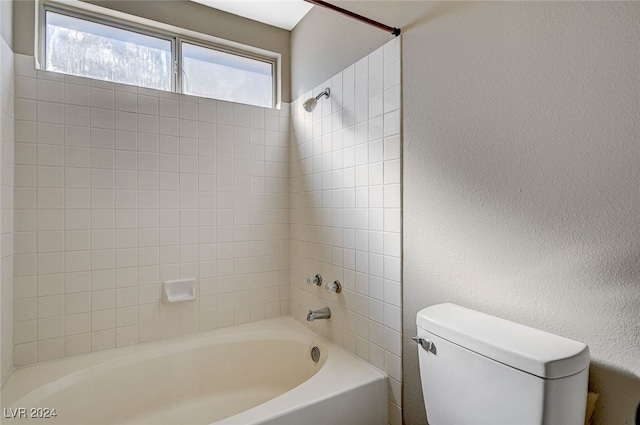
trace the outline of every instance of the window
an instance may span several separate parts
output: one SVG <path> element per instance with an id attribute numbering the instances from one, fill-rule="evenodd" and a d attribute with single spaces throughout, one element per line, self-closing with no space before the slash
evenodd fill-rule
<path id="1" fill-rule="evenodd" d="M 273 103 L 273 64 L 242 56 L 189 43 L 182 42 L 182 89 L 183 93 L 262 106 L 270 107 Z"/>
<path id="2" fill-rule="evenodd" d="M 43 7 L 43 68 L 49 71 L 167 91 L 171 91 L 264 107 L 272 107 L 276 104 L 275 79 L 276 58 L 260 56 L 177 35 L 77 11 L 52 5 L 46 3 Z"/>
<path id="3" fill-rule="evenodd" d="M 130 31 L 46 10 L 46 32 L 45 69 L 50 71 L 168 91 L 172 89 L 172 41 Z"/>

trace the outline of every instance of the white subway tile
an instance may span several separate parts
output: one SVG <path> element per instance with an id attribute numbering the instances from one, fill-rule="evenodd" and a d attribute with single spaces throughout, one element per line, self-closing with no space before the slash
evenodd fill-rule
<path id="1" fill-rule="evenodd" d="M 139 342 L 146 342 L 156 340 L 160 338 L 160 322 L 153 322 L 139 325 L 139 331 L 138 329 L 139 337 Z"/>
<path id="2" fill-rule="evenodd" d="M 138 96 L 134 93 L 127 92 L 121 91 L 115 91 L 115 108 L 117 111 L 130 112 L 137 112 L 138 108 L 138 99 L 142 96 Z M 155 100 L 157 106 L 157 98 L 151 98 Z"/>
<path id="3" fill-rule="evenodd" d="M 86 313 L 91 311 L 91 292 L 78 292 L 80 293 L 67 294 L 65 297 L 65 313 L 67 317 L 81 313 Z M 72 334 L 79 331 L 69 332 L 71 327 L 84 327 L 79 323 L 69 323 L 69 319 L 67 319 L 67 335 Z M 90 329 L 79 329 L 82 331 L 86 332 Z M 71 321 L 78 320 L 80 319 L 75 318 Z"/>
<path id="4" fill-rule="evenodd" d="M 15 98 L 30 99 L 37 100 L 38 96 L 37 90 L 38 88 L 37 81 L 35 78 L 20 76 L 16 76 L 14 82 L 15 80 Z"/>
<path id="5" fill-rule="evenodd" d="M 34 165 L 37 163 L 37 155 L 36 151 L 37 145 L 33 143 L 15 143 L 15 164 Z"/>
<path id="6" fill-rule="evenodd" d="M 93 332 L 106 330 L 115 328 L 115 309 L 113 308 L 97 311 L 93 311 L 91 315 L 92 317 L 92 330 Z"/>
<path id="7" fill-rule="evenodd" d="M 38 252 L 59 252 L 64 251 L 65 247 L 65 242 L 64 231 L 60 230 L 61 231 L 46 231 L 38 232 Z"/>
<path id="8" fill-rule="evenodd" d="M 137 190 L 116 190 L 115 195 L 115 207 L 118 209 L 134 209 L 138 207 L 137 198 Z"/>
<path id="9" fill-rule="evenodd" d="M 115 203 L 114 198 L 114 192 L 112 188 L 106 188 L 102 189 L 91 189 L 91 208 L 96 209 L 110 209 L 114 208 Z"/>
<path id="10" fill-rule="evenodd" d="M 114 129 L 115 125 L 115 115 L 113 110 L 109 109 L 104 109 L 93 107 L 91 109 L 91 126 L 100 129 L 108 129 L 106 130 Z"/>
<path id="11" fill-rule="evenodd" d="M 65 123 L 64 104 L 44 101 L 39 100 L 37 103 L 37 118 L 40 123 L 63 124 Z M 19 113 L 16 109 L 16 115 Z"/>
<path id="12" fill-rule="evenodd" d="M 132 267 L 138 267 L 137 249 L 133 248 L 116 248 L 116 266 L 118 269 Z"/>
<path id="13" fill-rule="evenodd" d="M 159 134 L 159 122 L 157 116 L 146 115 L 142 115 L 138 114 L 137 116 L 138 120 L 137 128 L 139 133 Z"/>
<path id="14" fill-rule="evenodd" d="M 39 188 L 37 191 L 37 197 L 38 207 L 44 209 L 64 209 L 64 189 L 58 188 Z"/>
<path id="15" fill-rule="evenodd" d="M 386 132 L 383 132 L 383 116 L 372 117 L 368 122 L 368 140 L 373 141 L 377 140 L 383 137 L 383 134 L 387 136 Z M 384 118 L 384 123 L 386 123 L 387 116 L 392 114 L 387 114 Z M 394 132 L 390 134 L 395 134 Z"/>
<path id="16" fill-rule="evenodd" d="M 392 88 L 398 88 L 398 98 L 399 96 L 399 92 L 401 76 L 400 64 L 399 60 L 395 62 L 391 63 L 384 68 L 384 89 L 388 90 Z"/>
<path id="17" fill-rule="evenodd" d="M 14 300 L 36 297 L 37 295 L 37 281 L 36 276 L 24 276 L 20 277 L 14 277 Z"/>
<path id="18" fill-rule="evenodd" d="M 91 105 L 93 108 L 114 109 L 115 104 L 114 95 L 114 90 L 110 89 L 99 88 L 94 85 L 91 89 Z"/>
<path id="19" fill-rule="evenodd" d="M 384 64 L 386 66 L 393 62 L 400 61 L 401 41 L 401 37 L 397 37 L 392 40 L 383 46 Z"/>
<path id="20" fill-rule="evenodd" d="M 198 120 L 198 104 L 184 97 L 183 97 L 179 104 L 179 114 L 180 118 L 184 119 L 193 120 Z"/>
<path id="21" fill-rule="evenodd" d="M 67 334 L 65 341 L 65 348 L 66 356 L 70 356 L 87 353 L 91 352 L 91 333 L 84 333 L 79 335 L 71 335 Z"/>
<path id="22" fill-rule="evenodd" d="M 115 111 L 115 129 L 121 131 L 136 132 L 138 128 L 138 114 L 131 112 Z"/>
<path id="23" fill-rule="evenodd" d="M 385 279 L 389 279 L 397 282 L 401 282 L 401 259 L 398 257 L 394 257 L 384 256 L 384 275 Z"/>
<path id="24" fill-rule="evenodd" d="M 19 98 L 15 98 L 14 103 L 14 116 L 16 120 L 20 120 L 36 122 L 38 116 L 37 113 L 37 108 L 38 102 L 34 100 L 25 99 Z"/>
<path id="25" fill-rule="evenodd" d="M 384 88 L 384 83 L 382 66 L 381 62 L 374 65 L 376 70 L 370 69 L 368 84 L 369 82 L 368 91 L 368 95 L 370 99 L 374 97 L 381 96 Z M 370 113 L 370 117 L 377 116 Z"/>
<path id="26" fill-rule="evenodd" d="M 88 127 L 91 123 L 91 116 L 89 107 L 87 106 L 65 105 L 64 109 L 65 117 L 65 124 L 69 126 Z"/>
<path id="27" fill-rule="evenodd" d="M 179 123 L 178 119 L 172 118 L 167 118 L 163 117 L 159 120 L 158 129 L 158 134 L 162 135 L 171 136 L 179 136 Z"/>
<path id="28" fill-rule="evenodd" d="M 159 98 L 159 115 L 163 117 L 167 117 L 176 118 L 179 116 L 179 104 L 176 100 L 163 98 Z"/>
<path id="29" fill-rule="evenodd" d="M 60 273 L 65 272 L 65 253 L 59 252 L 54 253 L 40 253 L 37 260 L 38 264 L 37 270 L 38 274 L 45 274 Z"/>
<path id="30" fill-rule="evenodd" d="M 382 208 L 384 203 L 384 193 L 383 186 L 379 185 L 380 186 L 368 186 L 368 192 L 369 200 L 368 207 L 373 208 Z M 380 222 L 380 225 L 376 227 L 380 227 L 382 222 Z M 367 189 L 365 186 L 364 190 L 366 191 Z M 371 174 L 371 167 L 370 168 L 370 176 Z M 371 181 L 371 176 L 370 179 Z"/>
<path id="31" fill-rule="evenodd" d="M 383 65 L 383 55 L 384 45 L 368 55 L 368 70 L 369 74 L 374 74 L 382 71 Z M 357 63 L 356 65 L 356 71 L 358 71 Z"/>
<path id="32" fill-rule="evenodd" d="M 400 406 L 397 405 L 391 401 L 389 401 L 388 409 L 389 415 L 389 425 L 402 425 L 403 421 L 402 420 L 402 412 Z"/>
<path id="33" fill-rule="evenodd" d="M 14 322 L 29 320 L 33 320 L 37 319 L 37 300 L 36 296 L 31 298 L 15 299 L 14 302 L 13 316 Z"/>
<path id="34" fill-rule="evenodd" d="M 61 146 L 65 144 L 65 129 L 64 125 L 57 123 L 41 123 L 43 122 L 37 124 L 37 129 L 38 133 L 37 138 L 37 143 L 41 144 L 56 145 Z"/>
<path id="35" fill-rule="evenodd" d="M 31 342 L 37 341 L 37 320 L 28 320 L 26 321 L 18 321 L 13 324 L 13 332 L 14 338 L 13 342 L 15 345 L 19 344 L 23 344 Z"/>
<path id="36" fill-rule="evenodd" d="M 138 190 L 138 208 L 145 209 L 150 208 L 155 209 L 159 208 L 159 190 Z"/>
<path id="37" fill-rule="evenodd" d="M 91 99 L 90 88 L 86 86 L 66 83 L 64 96 L 65 102 L 68 105 L 91 106 Z"/>
<path id="38" fill-rule="evenodd" d="M 49 296 L 38 296 L 38 319 L 47 318 L 56 316 L 60 316 L 64 315 L 65 310 L 64 295 L 53 295 Z"/>
<path id="39" fill-rule="evenodd" d="M 64 170 L 64 186 L 66 189 L 77 188 L 90 188 L 90 176 L 91 174 L 89 168 L 83 168 L 73 167 L 67 166 Z"/>
<path id="40" fill-rule="evenodd" d="M 69 210 L 69 209 L 65 211 L 65 230 L 84 230 L 91 229 L 91 214 L 89 210 Z"/>
<path id="41" fill-rule="evenodd" d="M 116 291 L 116 296 L 117 318 L 119 317 L 119 322 L 118 326 L 125 326 L 137 324 L 138 318 L 138 287 L 127 287 L 125 288 L 118 288 Z"/>
<path id="42" fill-rule="evenodd" d="M 128 326 L 124 327 L 116 328 L 116 346 L 121 347 L 130 345 L 137 344 L 139 340 L 138 335 L 138 326 Z"/>
<path id="43" fill-rule="evenodd" d="M 86 291 L 90 291 L 92 286 L 91 276 L 91 272 L 78 272 L 74 273 L 72 272 L 70 273 L 66 273 L 66 277 L 65 288 L 66 293 L 73 293 Z"/>
<path id="44" fill-rule="evenodd" d="M 104 329 L 106 330 L 92 332 L 91 337 L 91 347 L 92 351 L 100 351 L 115 348 L 115 329 Z"/>
<path id="45" fill-rule="evenodd" d="M 59 338 L 40 340 L 37 345 L 38 353 L 38 361 L 46 361 L 61 358 L 65 356 L 65 337 L 59 337 Z"/>
<path id="46" fill-rule="evenodd" d="M 138 140 L 138 152 L 151 152 L 155 153 L 159 152 L 159 140 L 160 136 L 158 134 L 140 133 L 137 138 Z"/>
<path id="47" fill-rule="evenodd" d="M 38 340 L 42 340 L 64 336 L 65 328 L 65 323 L 64 316 L 58 315 L 60 316 L 40 318 L 37 320 L 38 334 Z"/>
<path id="48" fill-rule="evenodd" d="M 37 178 L 36 167 L 32 165 L 17 165 L 14 167 L 15 181 L 15 186 L 20 187 L 35 187 L 37 184 Z"/>
<path id="49" fill-rule="evenodd" d="M 393 184 L 389 185 L 384 185 L 384 204 L 385 208 L 395 209 L 401 207 L 401 186 L 398 184 Z"/>
<path id="50" fill-rule="evenodd" d="M 399 109 L 391 112 L 384 114 L 384 137 L 388 137 L 394 135 L 400 134 L 400 127 L 401 123 Z"/>
<path id="51" fill-rule="evenodd" d="M 198 122 L 196 121 L 188 120 L 184 119 L 180 119 L 179 124 L 179 136 L 182 138 L 189 138 L 198 139 Z"/>
<path id="52" fill-rule="evenodd" d="M 114 149 L 115 133 L 113 129 L 113 125 L 111 125 L 111 128 L 92 128 L 90 133 L 91 143 L 91 147 L 95 148 L 106 149 Z M 92 115 L 94 112 L 92 109 Z M 93 114 L 92 116 L 92 122 L 93 120 Z"/>
<path id="53" fill-rule="evenodd" d="M 66 250 L 72 251 L 81 250 L 87 250 L 91 248 L 91 232 L 87 230 L 71 230 L 65 232 L 65 246 Z"/>
<path id="54" fill-rule="evenodd" d="M 108 149 L 99 149 L 91 148 L 91 167 L 95 169 L 115 169 L 115 151 Z M 111 173 L 109 173 L 109 177 L 111 177 Z"/>
<path id="55" fill-rule="evenodd" d="M 98 270 L 113 269 L 115 266 L 115 249 L 104 249 L 96 250 L 94 249 L 91 253 L 91 270 Z"/>
<path id="56" fill-rule="evenodd" d="M 14 361 L 16 366 L 24 366 L 32 364 L 37 362 L 37 342 L 31 342 L 33 343 L 19 344 L 14 345 L 13 355 Z"/>
<path id="57" fill-rule="evenodd" d="M 91 269 L 91 255 L 89 251 L 73 251 L 65 253 L 63 266 L 64 266 L 64 271 L 69 272 L 73 272 L 86 271 Z M 57 271 L 63 271 L 62 269 Z"/>
<path id="58" fill-rule="evenodd" d="M 17 210 L 26 210 L 35 209 L 37 205 L 37 198 L 36 193 L 37 193 L 35 188 L 28 188 L 14 187 L 14 208 Z"/>
<path id="59" fill-rule="evenodd" d="M 402 375 L 401 358 L 387 351 L 385 353 L 385 372 L 392 378 L 396 380 L 401 381 L 402 379 Z"/>
<path id="60" fill-rule="evenodd" d="M 132 131 L 119 131 L 121 130 L 115 132 L 115 149 L 119 150 L 132 151 L 136 151 L 138 148 L 138 138 L 143 136 L 136 133 Z"/>
<path id="61" fill-rule="evenodd" d="M 90 149 L 81 147 L 66 147 L 64 153 L 64 164 L 68 167 L 90 167 L 91 156 L 90 153 L 91 153 Z M 86 178 L 85 182 L 90 184 L 90 178 Z M 47 152 L 42 151 L 43 159 Z"/>
<path id="62" fill-rule="evenodd" d="M 37 149 L 38 159 L 38 165 L 59 166 L 65 166 L 65 150 L 63 146 L 45 145 L 38 145 Z"/>

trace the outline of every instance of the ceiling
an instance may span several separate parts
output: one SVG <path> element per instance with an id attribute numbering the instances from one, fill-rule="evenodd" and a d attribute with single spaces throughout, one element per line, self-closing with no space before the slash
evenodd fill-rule
<path id="1" fill-rule="evenodd" d="M 313 5 L 302 0 L 190 0 L 200 4 L 257 21 L 291 31 L 297 24 L 313 6 Z"/>

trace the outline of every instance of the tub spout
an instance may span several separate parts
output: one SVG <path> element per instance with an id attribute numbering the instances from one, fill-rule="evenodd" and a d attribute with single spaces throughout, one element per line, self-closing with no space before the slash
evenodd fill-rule
<path id="1" fill-rule="evenodd" d="M 314 310 L 309 310 L 309 312 L 307 315 L 307 321 L 311 322 L 312 321 L 316 319 L 327 319 L 331 317 L 331 313 L 330 308 L 326 307 L 321 309 L 313 311 Z"/>

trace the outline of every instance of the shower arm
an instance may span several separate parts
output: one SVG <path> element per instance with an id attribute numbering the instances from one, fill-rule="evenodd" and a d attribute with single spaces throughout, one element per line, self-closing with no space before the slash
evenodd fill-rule
<path id="1" fill-rule="evenodd" d="M 401 28 L 391 27 L 381 23 L 365 17 L 350 11 L 331 4 L 326 2 L 322 0 L 303 0 L 309 3 L 327 8 L 350 17 L 357 20 L 385 31 L 395 36 L 401 35 Z"/>
<path id="2" fill-rule="evenodd" d="M 325 98 L 329 98 L 330 94 L 330 89 L 331 88 L 327 87 L 320 93 L 316 96 L 315 97 L 316 101 L 323 97 L 324 96 Z"/>

